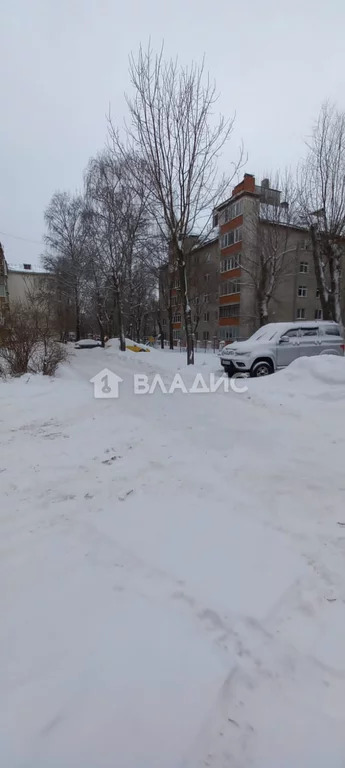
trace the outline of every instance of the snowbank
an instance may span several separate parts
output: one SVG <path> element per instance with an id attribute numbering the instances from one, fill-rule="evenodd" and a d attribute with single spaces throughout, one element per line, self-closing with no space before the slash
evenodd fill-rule
<path id="1" fill-rule="evenodd" d="M 318 381 L 332 385 L 338 385 L 345 386 L 345 359 L 343 356 L 331 355 L 320 355 L 313 357 L 302 357 L 296 360 L 285 369 L 281 371 L 279 376 L 280 380 L 292 381 L 304 383 L 311 380 Z"/>
<path id="2" fill-rule="evenodd" d="M 311 404 L 316 400 L 330 402 L 345 399 L 345 358 L 333 355 L 324 355 L 312 357 L 303 357 L 296 360 L 284 369 L 268 377 L 248 380 L 248 395 L 272 404 L 278 401 L 282 405 L 287 404 L 291 405 L 291 401 L 295 401 L 296 407 L 305 407 L 308 400 Z"/>

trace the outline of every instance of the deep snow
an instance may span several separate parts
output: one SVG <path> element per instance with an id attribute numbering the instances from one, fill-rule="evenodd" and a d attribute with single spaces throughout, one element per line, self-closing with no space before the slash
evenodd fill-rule
<path id="1" fill-rule="evenodd" d="M 345 764 L 345 589 L 344 572 L 345 526 L 344 430 L 345 416 L 345 360 L 336 358 L 300 359 L 283 372 L 262 380 L 249 380 L 247 393 L 183 394 L 133 396 L 134 372 L 159 373 L 168 384 L 177 369 L 189 383 L 197 372 L 221 371 L 217 355 L 197 353 L 195 369 L 186 368 L 184 355 L 177 352 L 119 353 L 113 344 L 109 349 L 76 350 L 55 380 L 31 376 L 0 384 L 1 579 L 0 696 L 0 754 L 4 768 L 192 768 L 199 766 L 218 768 L 343 768 Z M 119 400 L 94 400 L 89 380 L 106 366 L 123 378 Z"/>

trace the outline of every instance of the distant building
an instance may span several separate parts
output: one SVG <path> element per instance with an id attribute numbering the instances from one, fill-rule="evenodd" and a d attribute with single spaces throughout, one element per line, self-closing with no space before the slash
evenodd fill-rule
<path id="1" fill-rule="evenodd" d="M 5 321 L 6 312 L 8 308 L 8 271 L 3 249 L 3 248 L 0 242 L 0 331 L 4 327 Z"/>
<path id="2" fill-rule="evenodd" d="M 2 332 L 6 326 L 6 317 L 12 302 L 18 302 L 25 303 L 28 299 L 29 295 L 33 293 L 42 285 L 46 278 L 51 279 L 51 275 L 43 268 L 39 266 L 34 266 L 29 263 L 24 263 L 20 265 L 11 265 L 7 263 L 2 245 L 0 243 L 0 338 Z"/>
<path id="3" fill-rule="evenodd" d="M 37 290 L 49 274 L 45 269 L 39 266 L 35 266 L 29 263 L 24 263 L 20 265 L 7 265 L 8 273 L 8 293 L 10 302 L 16 301 L 25 302 L 27 299 L 29 294 Z"/>

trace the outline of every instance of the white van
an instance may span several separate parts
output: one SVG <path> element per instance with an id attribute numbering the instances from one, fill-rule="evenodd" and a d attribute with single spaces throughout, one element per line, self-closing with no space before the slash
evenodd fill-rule
<path id="1" fill-rule="evenodd" d="M 305 321 L 300 321 L 289 323 L 273 323 L 263 326 L 246 341 L 235 342 L 224 347 L 221 353 L 221 364 L 229 376 L 240 372 L 247 373 L 253 376 L 262 376 L 267 375 L 288 365 L 298 357 L 325 354 L 331 354 L 344 355 L 344 341 L 341 334 L 340 326 L 336 322 L 320 321 L 311 322 Z"/>

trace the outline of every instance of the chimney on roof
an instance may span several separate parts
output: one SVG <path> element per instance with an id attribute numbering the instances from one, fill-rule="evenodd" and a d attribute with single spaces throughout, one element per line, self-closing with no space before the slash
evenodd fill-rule
<path id="1" fill-rule="evenodd" d="M 261 187 L 264 189 L 269 189 L 269 180 L 268 178 L 264 178 L 261 183 Z"/>
<path id="2" fill-rule="evenodd" d="M 23 264 L 24 270 L 31 270 L 31 264 L 25 263 Z"/>

